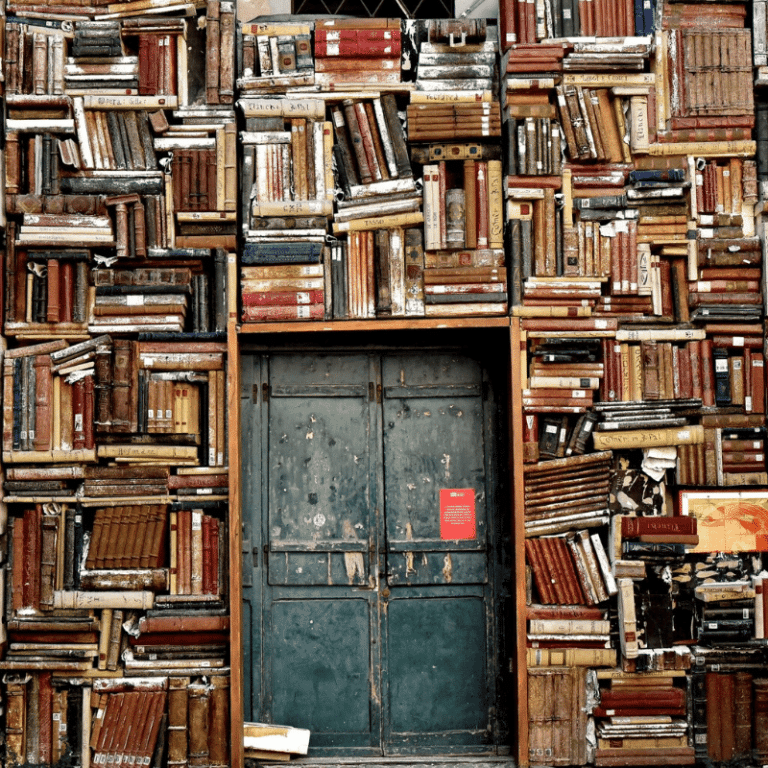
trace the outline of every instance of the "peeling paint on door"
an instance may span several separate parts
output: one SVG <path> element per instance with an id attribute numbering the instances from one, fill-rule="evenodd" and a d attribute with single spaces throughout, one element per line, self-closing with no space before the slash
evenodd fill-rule
<path id="1" fill-rule="evenodd" d="M 414 553 L 411 551 L 405 552 L 406 568 L 405 574 L 406 578 L 410 575 L 416 573 L 414 566 Z M 413 530 L 412 523 L 408 522 L 406 525 L 406 540 L 411 541 L 413 540 Z"/>
<path id="2" fill-rule="evenodd" d="M 444 565 L 442 571 L 443 576 L 446 583 L 451 583 L 453 579 L 453 567 L 451 555 L 450 553 L 447 553 L 444 558 Z"/>
<path id="3" fill-rule="evenodd" d="M 349 585 L 353 585 L 357 576 L 363 583 L 365 580 L 365 567 L 364 556 L 362 552 L 344 552 L 344 558 L 346 571 Z M 354 527 L 350 520 L 343 520 L 343 536 L 345 539 L 356 540 L 358 538 Z"/>

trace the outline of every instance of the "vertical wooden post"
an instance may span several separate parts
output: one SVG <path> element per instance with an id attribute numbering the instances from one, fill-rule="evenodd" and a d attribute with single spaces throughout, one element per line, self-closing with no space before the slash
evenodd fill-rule
<path id="1" fill-rule="evenodd" d="M 228 423 L 229 514 L 229 567 L 230 581 L 229 586 L 231 631 L 230 638 L 230 668 L 231 768 L 242 768 L 244 763 L 243 744 L 243 679 L 242 636 L 242 554 L 240 432 L 240 360 L 236 324 L 231 318 L 227 326 L 227 380 L 226 403 Z"/>
<path id="2" fill-rule="evenodd" d="M 525 630 L 526 626 L 526 589 L 524 544 L 525 540 L 524 517 L 522 394 L 521 383 L 524 373 L 521 369 L 521 344 L 525 343 L 521 330 L 520 318 L 510 318 L 510 379 L 509 426 L 511 450 L 509 455 L 511 486 L 512 541 L 514 548 L 514 601 L 516 612 L 515 672 L 517 707 L 516 731 L 517 735 L 517 763 L 520 768 L 527 768 L 529 763 L 527 676 Z"/>

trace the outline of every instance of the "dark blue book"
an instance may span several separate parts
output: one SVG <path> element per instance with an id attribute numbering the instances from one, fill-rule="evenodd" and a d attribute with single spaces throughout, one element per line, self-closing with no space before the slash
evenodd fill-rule
<path id="1" fill-rule="evenodd" d="M 167 248 L 153 247 L 148 249 L 148 258 L 192 258 L 196 259 L 205 258 L 210 258 L 212 254 L 211 249 L 203 248 Z"/>
<path id="2" fill-rule="evenodd" d="M 650 35 L 654 33 L 656 5 L 656 0 L 642 0 L 643 18 L 643 35 Z"/>
<path id="3" fill-rule="evenodd" d="M 213 294 L 211 305 L 211 318 L 214 331 L 226 332 L 228 316 L 227 297 L 227 292 L 228 254 L 225 249 L 217 248 L 214 255 L 214 274 L 212 290 Z"/>
<path id="4" fill-rule="evenodd" d="M 182 285 L 164 284 L 160 285 L 143 286 L 141 285 L 119 285 L 97 286 L 95 290 L 95 296 L 101 296 L 143 295 L 163 295 L 174 294 L 189 295 L 192 289 L 190 285 Z"/>
<path id="5" fill-rule="evenodd" d="M 447 304 L 466 303 L 507 302 L 509 295 L 505 292 L 500 292 L 486 293 L 448 294 L 425 294 L 425 303 L 430 304 Z"/>
<path id="6" fill-rule="evenodd" d="M 634 15 L 635 35 L 640 36 L 644 36 L 645 23 L 643 9 L 645 0 L 634 0 Z"/>
<path id="7" fill-rule="evenodd" d="M 22 391 L 22 364 L 23 358 L 15 358 L 13 362 L 13 415 L 12 438 L 12 450 L 21 450 L 21 433 L 22 411 L 21 393 Z"/>
<path id="8" fill-rule="evenodd" d="M 323 244 L 316 242 L 291 242 L 287 243 L 273 242 L 263 243 L 244 243 L 240 262 L 244 265 L 273 265 L 297 263 L 321 263 Z"/>
<path id="9" fill-rule="evenodd" d="M 161 332 L 140 332 L 138 335 L 138 341 L 177 342 L 182 343 L 196 341 L 207 341 L 226 342 L 226 332 L 220 331 L 196 332 L 186 332 L 182 333 L 170 332 Z"/>
<path id="10" fill-rule="evenodd" d="M 629 182 L 634 183 L 646 181 L 680 182 L 686 180 L 686 173 L 685 169 L 679 168 L 672 168 L 669 169 L 630 170 L 629 174 Z"/>

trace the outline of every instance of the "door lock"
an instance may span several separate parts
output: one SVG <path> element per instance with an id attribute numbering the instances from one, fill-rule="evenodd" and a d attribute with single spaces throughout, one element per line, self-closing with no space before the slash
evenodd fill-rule
<path id="1" fill-rule="evenodd" d="M 390 596 L 390 589 L 386 586 L 384 586 L 380 591 L 380 595 L 384 600 L 388 600 Z"/>

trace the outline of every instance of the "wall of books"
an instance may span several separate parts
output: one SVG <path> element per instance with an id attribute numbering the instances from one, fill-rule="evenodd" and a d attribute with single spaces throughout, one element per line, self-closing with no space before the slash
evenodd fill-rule
<path id="1" fill-rule="evenodd" d="M 3 694 L 6 765 L 142 761 L 153 766 L 226 765 L 243 755 L 225 735 L 240 706 L 229 641 L 240 636 L 227 552 L 240 524 L 230 494 L 227 393 L 233 390 L 228 359 L 235 334 L 301 330 L 314 320 L 330 329 L 508 325 L 513 339 L 511 406 L 518 590 L 518 698 L 510 691 L 519 765 L 611 765 L 761 764 L 768 761 L 768 534 L 763 203 L 768 179 L 768 65 L 765 0 L 724 4 L 614 0 L 501 0 L 498 20 L 333 19 L 238 22 L 229 0 L 7 1 L 0 24 L 3 58 L 3 328 L 0 677 Z"/>
<path id="2" fill-rule="evenodd" d="M 229 522 L 226 391 L 227 271 L 235 269 L 237 197 L 234 74 L 235 15 L 232 2 L 7 3 L 2 20 L 4 111 L 4 205 L 2 451 L 2 677 L 6 765 L 41 764 L 93 765 L 118 760 L 157 765 L 228 765 L 230 707 L 228 541 Z"/>

